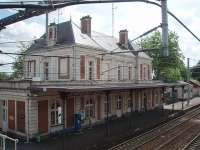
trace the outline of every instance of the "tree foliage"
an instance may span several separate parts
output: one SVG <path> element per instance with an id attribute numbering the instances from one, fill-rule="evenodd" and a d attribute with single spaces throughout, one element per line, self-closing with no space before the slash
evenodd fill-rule
<path id="1" fill-rule="evenodd" d="M 195 66 L 191 68 L 191 76 L 192 78 L 197 80 L 200 81 L 200 60 Z"/>
<path id="2" fill-rule="evenodd" d="M 167 81 L 172 82 L 183 79 L 186 79 L 186 68 L 183 61 L 184 57 L 179 47 L 179 39 L 178 35 L 174 32 L 169 32 L 169 56 L 167 57 L 163 57 L 161 51 L 153 51 L 149 52 L 149 54 L 153 59 L 153 66 L 154 74 L 155 74 L 154 78 L 159 80 L 163 80 Z M 150 36 L 141 40 L 140 44 L 139 42 L 139 47 L 149 49 L 147 48 L 154 49 L 162 49 L 162 45 L 161 34 L 159 31 L 156 31 Z"/>
<path id="3" fill-rule="evenodd" d="M 5 80 L 9 80 L 10 76 L 6 73 L 2 72 L 0 74 L 0 81 Z"/>
<path id="4" fill-rule="evenodd" d="M 24 62 L 25 56 L 23 55 L 18 55 L 12 67 L 13 71 L 12 76 L 14 78 L 22 78 L 23 76 L 24 71 L 23 70 L 24 66 Z M 23 43 L 22 42 L 20 47 L 19 47 L 20 49 L 18 53 L 25 53 L 26 51 L 30 46 L 29 44 L 27 45 Z"/>

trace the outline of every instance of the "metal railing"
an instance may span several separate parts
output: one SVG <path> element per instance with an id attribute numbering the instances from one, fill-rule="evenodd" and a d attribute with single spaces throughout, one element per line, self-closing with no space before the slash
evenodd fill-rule
<path id="1" fill-rule="evenodd" d="M 19 140 L 18 139 L 14 139 L 6 135 L 2 134 L 0 134 L 0 150 L 6 150 L 6 141 L 7 139 L 13 142 L 14 142 L 14 150 L 17 150 L 17 144 Z"/>

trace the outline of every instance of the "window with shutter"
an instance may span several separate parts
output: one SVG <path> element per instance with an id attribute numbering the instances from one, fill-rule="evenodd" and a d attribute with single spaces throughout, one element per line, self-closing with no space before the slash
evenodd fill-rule
<path id="1" fill-rule="evenodd" d="M 81 79 L 85 79 L 85 57 L 86 56 L 82 55 L 80 57 L 80 77 Z"/>
<path id="2" fill-rule="evenodd" d="M 59 58 L 59 68 L 58 66 L 59 70 L 59 78 L 62 79 L 69 79 L 70 77 L 70 59 L 65 57 L 66 58 Z"/>
<path id="3" fill-rule="evenodd" d="M 118 65 L 118 80 L 122 80 L 122 66 Z"/>
<path id="4" fill-rule="evenodd" d="M 128 79 L 131 80 L 132 80 L 132 66 L 130 64 L 128 67 Z"/>
<path id="5" fill-rule="evenodd" d="M 45 80 L 49 80 L 49 63 L 48 62 L 44 62 L 44 78 Z"/>
<path id="6" fill-rule="evenodd" d="M 150 73 L 150 65 L 148 65 L 148 80 L 151 80 Z"/>
<path id="7" fill-rule="evenodd" d="M 100 79 L 100 58 L 97 58 L 97 79 Z"/>
<path id="8" fill-rule="evenodd" d="M 144 65 L 140 64 L 140 80 L 143 80 L 143 66 Z"/>
<path id="9" fill-rule="evenodd" d="M 28 62 L 28 66 L 27 73 L 29 77 L 34 77 L 36 74 L 36 61 L 35 60 L 31 60 L 29 61 Z"/>
<path id="10" fill-rule="evenodd" d="M 94 62 L 93 61 L 89 61 L 89 80 L 93 80 L 94 78 Z"/>
<path id="11" fill-rule="evenodd" d="M 144 78 L 143 76 L 143 80 L 146 80 L 146 67 L 142 68 L 144 69 L 143 74 Z"/>

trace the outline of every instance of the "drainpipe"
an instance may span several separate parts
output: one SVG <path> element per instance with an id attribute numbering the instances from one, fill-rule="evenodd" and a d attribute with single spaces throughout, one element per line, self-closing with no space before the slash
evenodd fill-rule
<path id="1" fill-rule="evenodd" d="M 182 86 L 182 112 L 184 109 L 184 86 Z"/>
<path id="2" fill-rule="evenodd" d="M 26 139 L 26 143 L 29 143 L 30 142 L 29 131 L 29 101 L 30 93 L 26 95 L 28 96 L 27 103 L 28 101 L 27 108 L 27 132 Z"/>
<path id="3" fill-rule="evenodd" d="M 106 94 L 106 98 L 107 106 L 106 104 L 107 109 L 106 116 L 106 136 L 109 136 L 110 135 L 109 130 L 109 110 L 108 112 L 109 108 L 109 91 L 107 91 Z"/>
<path id="4" fill-rule="evenodd" d="M 133 90 L 130 90 L 130 94 L 131 106 L 131 113 L 129 123 L 129 127 L 131 128 L 132 127 L 132 123 L 133 113 Z"/>
<path id="5" fill-rule="evenodd" d="M 140 82 L 137 80 L 139 80 L 138 75 L 138 67 L 139 69 L 138 62 L 138 53 L 135 53 L 136 59 L 136 65 L 135 70 L 136 68 L 135 73 L 135 77 L 136 83 Z"/>

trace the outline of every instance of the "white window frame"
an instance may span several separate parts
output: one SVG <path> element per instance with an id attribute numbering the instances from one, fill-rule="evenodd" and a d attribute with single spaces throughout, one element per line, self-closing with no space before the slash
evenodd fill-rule
<path id="1" fill-rule="evenodd" d="M 87 100 L 86 99 L 85 110 L 85 114 L 86 118 L 95 118 L 95 104 L 94 99 L 90 98 Z"/>
<path id="2" fill-rule="evenodd" d="M 53 100 L 53 101 L 50 105 L 50 124 L 52 127 L 55 126 L 61 125 L 63 121 L 62 118 L 63 114 L 62 116 L 62 105 L 60 101 L 61 100 Z M 57 105 L 58 104 L 60 105 Z"/>
<path id="3" fill-rule="evenodd" d="M 122 106 L 123 108 L 122 103 L 122 96 L 121 95 L 117 97 L 117 105 L 116 103 L 117 107 L 117 110 L 122 110 Z"/>

